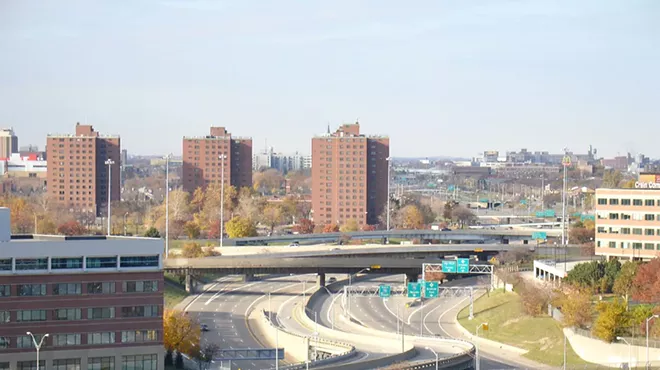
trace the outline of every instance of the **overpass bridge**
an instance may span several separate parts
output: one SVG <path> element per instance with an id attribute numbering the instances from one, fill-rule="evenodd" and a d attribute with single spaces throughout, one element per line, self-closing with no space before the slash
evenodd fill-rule
<path id="1" fill-rule="evenodd" d="M 295 241 L 302 243 L 330 243 L 337 242 L 346 237 L 358 240 L 379 240 L 386 241 L 392 239 L 419 239 L 423 245 L 431 242 L 458 243 L 480 243 L 491 241 L 507 244 L 511 241 L 522 241 L 526 243 L 533 240 L 532 236 L 535 230 L 508 230 L 464 229 L 447 231 L 424 229 L 426 230 L 415 230 L 365 231 L 341 233 L 342 232 L 315 234 L 283 235 L 279 236 L 262 236 L 242 238 L 232 238 L 224 240 L 224 245 L 229 246 L 264 245 L 271 243 L 290 243 Z M 549 237 L 556 237 L 561 235 L 561 230 L 543 229 Z"/>

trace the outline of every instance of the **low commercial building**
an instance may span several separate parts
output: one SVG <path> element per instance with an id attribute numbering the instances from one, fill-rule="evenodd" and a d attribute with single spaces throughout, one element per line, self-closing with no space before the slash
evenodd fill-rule
<path id="1" fill-rule="evenodd" d="M 615 257 L 636 260 L 649 260 L 660 256 L 660 183 L 652 182 L 637 182 L 634 189 L 596 189 L 596 242 L 595 253 L 610 258 Z"/>
<path id="2" fill-rule="evenodd" d="M 38 369 L 99 370 L 132 369 L 163 370 L 163 302 L 162 241 L 150 238 L 102 237 L 37 237 L 18 240 L 9 238 L 8 217 L 0 217 L 3 223 L 0 228 L 0 369 L 37 369 L 35 345 L 31 333 L 38 344 L 43 337 Z"/>

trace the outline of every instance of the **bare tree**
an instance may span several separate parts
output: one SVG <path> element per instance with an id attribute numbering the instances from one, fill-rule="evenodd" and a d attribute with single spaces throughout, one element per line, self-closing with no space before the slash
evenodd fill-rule
<path id="1" fill-rule="evenodd" d="M 210 364 L 220 351 L 220 346 L 215 343 L 207 343 L 202 345 L 198 352 L 196 350 L 197 348 L 192 349 L 193 353 L 190 353 L 191 358 L 197 363 L 199 370 L 206 370 L 210 368 Z"/>

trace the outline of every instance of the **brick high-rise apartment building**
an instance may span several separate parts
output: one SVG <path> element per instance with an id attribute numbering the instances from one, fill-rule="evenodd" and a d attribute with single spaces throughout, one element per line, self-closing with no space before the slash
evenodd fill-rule
<path id="1" fill-rule="evenodd" d="M 359 226 L 379 223 L 379 217 L 385 209 L 388 195 L 387 182 L 387 171 L 389 152 L 389 138 L 385 136 L 366 136 L 360 133 L 359 122 L 354 124 L 344 124 L 336 132 L 312 138 L 312 199 L 313 221 L 317 224 L 336 224 L 341 225 L 351 218 L 357 220 Z"/>
<path id="2" fill-rule="evenodd" d="M 226 185 L 231 185 L 237 188 L 252 186 L 252 138 L 234 137 L 223 127 L 210 127 L 210 135 L 198 137 L 183 137 L 183 152 L 182 179 L 184 190 L 192 192 L 199 187 L 203 188 L 212 183 L 220 183 L 222 175 L 222 164 L 220 156 L 225 154 L 224 165 L 224 177 Z"/>
<path id="3" fill-rule="evenodd" d="M 52 134 L 47 136 L 47 144 L 46 149 L 48 161 L 47 176 L 48 193 L 54 201 L 64 205 L 74 212 L 93 213 L 98 216 L 102 216 L 107 208 L 108 190 L 108 167 L 105 163 L 109 158 L 115 163 L 111 165 L 111 201 L 120 201 L 120 136 L 113 136 L 101 135 L 93 129 L 92 125 L 83 125 L 76 123 L 75 134 Z"/>

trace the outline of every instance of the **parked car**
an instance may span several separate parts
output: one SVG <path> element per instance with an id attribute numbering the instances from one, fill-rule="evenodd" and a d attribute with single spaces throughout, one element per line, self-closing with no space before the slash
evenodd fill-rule
<path id="1" fill-rule="evenodd" d="M 297 247 L 301 246 L 299 244 L 299 242 L 295 241 L 291 243 L 290 242 L 289 247 Z"/>
<path id="2" fill-rule="evenodd" d="M 329 284 L 335 283 L 338 280 L 334 277 L 330 277 L 328 281 Z"/>
<path id="3" fill-rule="evenodd" d="M 453 231 L 451 229 L 447 228 L 442 228 L 441 231 Z"/>

